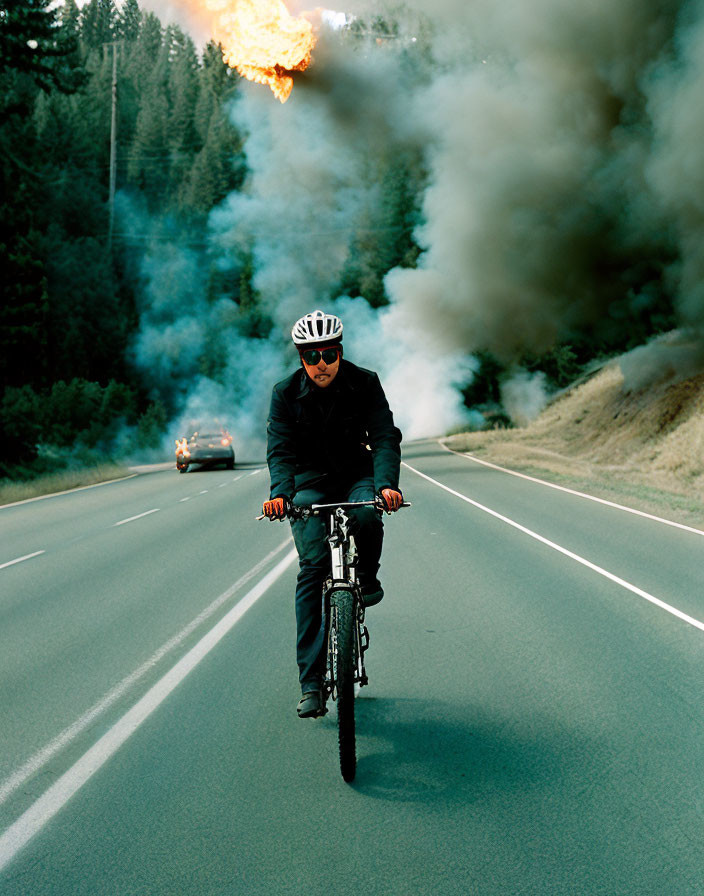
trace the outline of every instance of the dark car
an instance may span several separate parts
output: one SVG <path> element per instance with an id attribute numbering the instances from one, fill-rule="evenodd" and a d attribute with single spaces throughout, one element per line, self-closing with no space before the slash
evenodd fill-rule
<path id="1" fill-rule="evenodd" d="M 213 429 L 205 431 L 197 431 L 189 438 L 176 439 L 176 462 L 178 471 L 185 474 L 191 465 L 213 465 L 221 463 L 228 469 L 235 469 L 235 455 L 232 443 L 232 437 L 226 429 Z"/>

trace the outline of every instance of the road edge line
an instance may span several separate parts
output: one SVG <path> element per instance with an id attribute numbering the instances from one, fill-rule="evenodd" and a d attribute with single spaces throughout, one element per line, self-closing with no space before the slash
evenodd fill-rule
<path id="1" fill-rule="evenodd" d="M 63 807 L 101 767 L 105 764 L 140 726 L 164 701 L 186 677 L 215 647 L 254 604 L 285 572 L 298 555 L 294 548 L 252 589 L 180 660 L 76 762 L 8 828 L 0 836 L 0 871 L 4 870 L 21 850 Z"/>
<path id="2" fill-rule="evenodd" d="M 698 535 L 704 536 L 704 530 L 651 514 L 643 511 L 572 489 L 495 464 L 477 457 L 467 452 L 457 451 L 446 445 L 442 440 L 438 440 L 438 444 L 447 451 L 457 456 L 466 458 L 474 462 L 511 475 L 580 497 L 649 519 L 673 527 L 679 528 Z"/>
<path id="3" fill-rule="evenodd" d="M 507 524 L 562 554 L 646 600 L 699 630 L 704 631 L 704 623 L 670 605 L 656 597 L 575 553 L 553 542 L 530 529 L 456 491 L 416 469 L 404 461 L 403 466 L 435 485 L 486 513 Z"/>
<path id="4" fill-rule="evenodd" d="M 77 486 L 71 489 L 67 489 L 59 492 L 40 495 L 14 502 L 5 504 L 0 504 L 0 511 L 9 508 L 46 499 L 64 495 L 79 491 L 95 488 L 121 482 L 137 477 L 140 473 L 131 473 L 131 474 L 117 478 L 104 481 L 83 486 Z"/>

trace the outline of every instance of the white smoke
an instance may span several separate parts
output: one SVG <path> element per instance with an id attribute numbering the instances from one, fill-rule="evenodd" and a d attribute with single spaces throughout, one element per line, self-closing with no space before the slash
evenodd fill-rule
<path id="1" fill-rule="evenodd" d="M 345 328 L 345 355 L 349 359 L 379 372 L 397 421 L 407 438 L 443 433 L 467 418 L 459 388 L 470 379 L 474 364 L 463 351 L 450 351 L 431 334 L 409 323 L 403 309 L 391 307 L 375 310 L 362 298 L 337 297 L 335 288 L 348 261 L 354 237 L 384 240 L 387 234 L 377 225 L 384 186 L 375 177 L 395 147 L 411 139 L 402 112 L 404 92 L 393 56 L 367 55 L 363 66 L 353 57 L 349 43 L 345 47 L 330 34 L 329 41 L 337 45 L 338 55 L 323 56 L 315 80 L 295 87 L 291 99 L 282 107 L 258 86 L 243 85 L 241 100 L 231 110 L 236 125 L 250 135 L 246 147 L 250 175 L 245 190 L 231 195 L 211 216 L 214 243 L 225 253 L 246 250 L 253 254 L 255 274 L 253 282 L 265 310 L 276 323 L 270 344 L 285 353 L 292 322 L 317 306 L 341 315 Z"/>
<path id="2" fill-rule="evenodd" d="M 372 33 L 366 42 L 353 42 L 323 28 L 310 71 L 296 78 L 291 99 L 282 107 L 263 86 L 244 84 L 232 120 L 245 134 L 250 176 L 244 191 L 232 194 L 211 216 L 211 249 L 228 265 L 243 251 L 254 259 L 254 285 L 274 328 L 269 340 L 249 340 L 228 317 L 227 305 L 207 302 L 188 259 L 177 261 L 171 276 L 178 294 L 191 293 L 175 310 L 157 294 L 168 264 L 161 256 L 136 353 L 160 383 L 186 364 L 197 386 L 183 397 L 184 414 L 210 403 L 239 415 L 237 424 L 254 437 L 263 431 L 270 385 L 296 363 L 289 341 L 291 323 L 316 306 L 337 311 L 344 319 L 346 357 L 378 370 L 405 436 L 437 434 L 467 419 L 459 389 L 471 378 L 473 352 L 487 350 L 509 364 L 542 352 L 584 329 L 621 325 L 616 308 L 628 302 L 648 304 L 665 289 L 675 291 L 683 325 L 704 330 L 704 262 L 700 249 L 704 228 L 704 21 L 702 3 L 679 0 L 472 0 L 437 0 L 432 5 L 414 0 L 401 11 L 364 0 L 350 0 L 343 12 L 367 24 L 384 15 L 398 26 L 388 39 Z M 359 241 L 385 240 L 379 209 L 395 154 L 415 146 L 428 173 L 416 238 L 422 251 L 416 267 L 396 266 L 385 278 L 389 306 L 375 311 L 365 300 L 338 296 L 340 279 Z M 545 399 L 544 381 L 521 373 L 502 390 L 513 420 L 529 419 Z M 195 371 L 216 333 L 226 362 L 216 378 Z"/>
<path id="3" fill-rule="evenodd" d="M 501 396 L 503 407 L 513 423 L 520 427 L 525 427 L 537 417 L 547 404 L 549 395 L 546 386 L 546 378 L 544 373 L 538 372 L 532 374 L 524 369 L 518 368 L 501 386 Z"/>
<path id="4" fill-rule="evenodd" d="M 261 458 L 265 440 L 264 423 L 272 383 L 285 375 L 287 360 L 278 339 L 255 339 L 240 332 L 237 309 L 228 298 L 212 299 L 206 295 L 203 253 L 161 237 L 159 224 L 137 209 L 128 196 L 119 193 L 117 203 L 118 213 L 124 227 L 141 234 L 150 234 L 154 246 L 141 258 L 140 326 L 132 347 L 132 360 L 155 397 L 166 396 L 178 409 L 163 440 L 162 450 L 168 452 L 173 450 L 173 439 L 189 435 L 195 429 L 217 423 L 229 429 L 235 437 L 237 454 L 241 460 Z"/>
<path id="5" fill-rule="evenodd" d="M 702 370 L 702 347 L 701 340 L 694 338 L 690 332 L 673 331 L 659 336 L 619 357 L 618 361 L 624 380 L 624 388 L 629 391 L 638 391 L 651 385 L 656 381 L 668 381 L 672 385 L 696 375 Z"/>
<path id="6" fill-rule="evenodd" d="M 474 360 L 460 352 L 451 352 L 438 345 L 435 352 L 425 336 L 405 323 L 399 309 L 391 306 L 374 311 L 363 298 L 351 299 L 344 296 L 335 303 L 334 312 L 341 315 L 345 326 L 344 340 L 345 356 L 362 366 L 378 371 L 397 424 L 407 439 L 443 434 L 456 425 L 469 422 L 469 414 L 462 401 L 461 387 L 471 380 L 476 367 Z"/>
<path id="7" fill-rule="evenodd" d="M 250 175 L 245 191 L 233 193 L 211 216 L 214 241 L 223 252 L 245 250 L 253 254 L 255 272 L 253 283 L 267 310 L 279 324 L 282 336 L 298 316 L 333 298 L 331 291 L 347 259 L 352 226 L 375 201 L 375 185 L 364 186 L 360 175 L 361 161 L 336 132 L 325 110 L 303 103 L 297 95 L 282 106 L 258 86 L 243 85 L 241 99 L 233 108 L 234 121 L 248 136 L 246 151 Z"/>

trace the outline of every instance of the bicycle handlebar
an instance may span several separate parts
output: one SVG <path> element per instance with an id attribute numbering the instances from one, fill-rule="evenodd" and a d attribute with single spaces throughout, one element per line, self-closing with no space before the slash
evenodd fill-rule
<path id="1" fill-rule="evenodd" d="M 297 505 L 291 505 L 287 510 L 286 517 L 293 519 L 301 519 L 307 516 L 318 516 L 323 512 L 329 510 L 343 509 L 366 506 L 371 506 L 382 511 L 388 512 L 382 499 L 377 497 L 372 500 L 357 502 L 341 502 L 325 504 Z M 398 509 L 412 506 L 412 503 L 404 501 Z M 265 515 L 256 516 L 256 520 L 260 520 L 267 519 Z"/>

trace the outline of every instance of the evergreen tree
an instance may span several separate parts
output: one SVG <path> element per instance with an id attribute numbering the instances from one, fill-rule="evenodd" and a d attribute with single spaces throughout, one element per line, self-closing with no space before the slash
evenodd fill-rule
<path id="1" fill-rule="evenodd" d="M 192 166 L 194 156 L 202 145 L 194 128 L 194 114 L 198 90 L 198 59 L 193 42 L 177 28 L 173 27 L 166 32 L 169 49 L 168 80 L 169 116 L 167 128 L 171 156 L 169 175 L 171 193 L 177 192 Z"/>
<path id="2" fill-rule="evenodd" d="M 198 76 L 198 94 L 193 115 L 193 124 L 202 148 L 196 156 L 186 178 L 183 182 L 180 197 L 181 204 L 205 214 L 230 192 L 240 187 L 245 177 L 245 162 L 241 137 L 227 118 L 226 109 L 228 101 L 234 96 L 240 77 L 223 61 L 221 47 L 211 42 L 206 46 Z"/>
<path id="3" fill-rule="evenodd" d="M 203 144 L 197 145 L 198 137 L 194 124 L 195 107 L 198 93 L 198 60 L 194 44 L 180 29 L 173 28 L 168 35 L 170 41 L 168 88 L 170 102 L 169 133 L 173 149 L 194 152 Z"/>
<path id="4" fill-rule="evenodd" d="M 90 80 L 79 97 L 80 120 L 76 122 L 77 134 L 82 144 L 88 147 L 88 157 L 86 161 L 90 167 L 91 173 L 99 172 L 100 179 L 107 188 L 110 148 L 112 69 L 112 55 L 115 49 L 107 45 L 90 51 L 87 58 L 86 69 L 90 74 Z"/>
<path id="5" fill-rule="evenodd" d="M 3 126 L 0 132 L 0 251 L 0 380 L 4 386 L 46 382 L 49 372 L 46 360 L 47 326 L 50 301 L 45 261 L 41 243 L 40 219 L 47 195 L 45 154 L 37 143 L 36 122 L 31 111 L 39 92 L 74 90 L 80 82 L 83 72 L 70 66 L 69 56 L 76 50 L 76 41 L 59 27 L 57 10 L 46 0 L 21 0 L 0 6 L 0 107 Z"/>
<path id="6" fill-rule="evenodd" d="M 93 49 L 99 48 L 115 39 L 117 12 L 114 0 L 91 0 L 83 8 L 81 14 L 81 37 L 87 47 Z"/>
<path id="7" fill-rule="evenodd" d="M 118 13 L 117 17 L 115 33 L 116 38 L 132 43 L 138 39 L 141 25 L 141 14 L 137 0 L 126 0 Z"/>
<path id="8" fill-rule="evenodd" d="M 168 129 L 169 111 L 167 98 L 160 82 L 159 73 L 154 74 L 142 95 L 136 123 L 135 134 L 130 150 L 128 166 L 128 177 L 131 184 L 143 191 L 150 204 L 154 207 L 164 196 L 168 185 L 169 151 Z"/>
<path id="9" fill-rule="evenodd" d="M 66 63 L 66 59 L 75 49 L 75 42 L 71 34 L 58 27 L 59 21 L 57 8 L 48 0 L 1 0 L 0 5 L 0 87 L 8 75 L 28 75 L 38 87 L 47 90 L 54 88 L 70 92 L 77 88 L 80 78 Z"/>
<path id="10" fill-rule="evenodd" d="M 141 90 L 149 79 L 153 68 L 160 55 L 163 36 L 163 30 L 159 19 L 152 13 L 146 13 L 142 17 L 140 26 L 136 41 L 126 48 L 125 75 Z"/>
<path id="11" fill-rule="evenodd" d="M 181 205 L 206 214 L 233 190 L 241 186 L 245 175 L 245 168 L 241 142 L 237 134 L 230 129 L 220 116 L 214 114 L 211 118 L 210 126 L 205 145 L 196 157 L 183 184 L 181 195 Z"/>
<path id="12" fill-rule="evenodd" d="M 75 40 L 79 37 L 80 31 L 80 11 L 75 0 L 65 0 L 59 14 L 62 31 L 70 38 Z"/>

